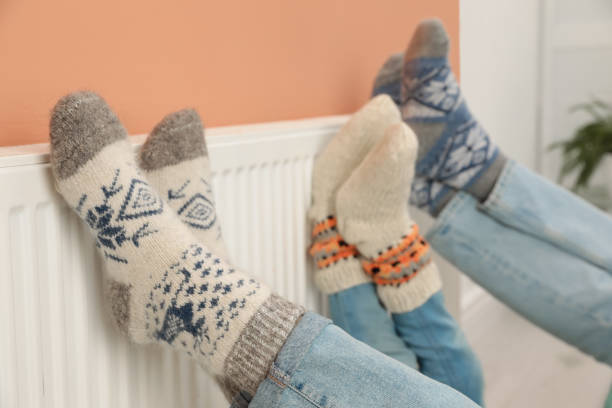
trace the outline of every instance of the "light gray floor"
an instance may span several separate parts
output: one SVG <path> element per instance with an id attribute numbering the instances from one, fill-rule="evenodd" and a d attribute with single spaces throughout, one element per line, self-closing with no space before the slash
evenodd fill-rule
<path id="1" fill-rule="evenodd" d="M 526 407 L 549 408 L 569 407 L 574 408 L 602 408 L 609 388 L 612 383 L 612 369 L 600 363 L 560 341 L 533 325 L 487 294 L 480 299 L 465 312 L 462 321 L 468 340 L 480 358 L 484 369 L 486 385 L 485 399 L 487 407 L 498 408 L 522 408 Z"/>

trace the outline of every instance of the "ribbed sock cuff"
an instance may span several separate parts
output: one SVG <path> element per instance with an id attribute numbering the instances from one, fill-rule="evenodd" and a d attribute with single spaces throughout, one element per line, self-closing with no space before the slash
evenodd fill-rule
<path id="1" fill-rule="evenodd" d="M 327 295 L 339 292 L 364 283 L 372 283 L 371 279 L 364 271 L 360 260 L 356 258 L 351 258 L 342 260 L 335 264 L 324 269 L 316 270 L 314 277 L 316 287 L 322 292 Z"/>
<path id="2" fill-rule="evenodd" d="M 305 311 L 303 307 L 294 304 L 276 295 L 271 295 L 259 308 L 251 318 L 243 330 L 225 360 L 223 378 L 217 378 L 225 395 L 231 401 L 238 392 L 244 391 L 254 396 L 259 385 L 265 378 L 270 368 L 284 344 L 287 338 Z"/>
<path id="3" fill-rule="evenodd" d="M 392 313 L 402 313 L 411 311 L 417 308 L 426 302 L 430 297 L 441 289 L 442 284 L 436 264 L 431 261 L 417 273 L 410 281 L 397 286 L 389 285 L 378 285 L 377 289 L 379 297 L 387 310 Z"/>

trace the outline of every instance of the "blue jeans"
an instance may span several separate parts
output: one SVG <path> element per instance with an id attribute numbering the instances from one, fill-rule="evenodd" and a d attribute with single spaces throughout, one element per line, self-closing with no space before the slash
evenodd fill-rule
<path id="1" fill-rule="evenodd" d="M 481 205 L 469 195 L 460 192 L 451 200 L 427 235 L 429 242 L 444 257 L 506 304 L 537 325 L 603 362 L 612 365 L 612 276 L 610 266 L 612 223 L 610 217 L 514 162 L 509 162 L 487 201 Z"/>
<path id="2" fill-rule="evenodd" d="M 561 250 L 596 265 L 612 274 L 612 216 L 601 211 L 577 196 L 536 174 L 518 163 L 510 161 L 506 166 L 489 198 L 480 209 L 489 216 L 524 233 L 556 246 Z"/>
<path id="3" fill-rule="evenodd" d="M 389 315 L 380 304 L 373 284 L 362 284 L 329 296 L 330 314 L 333 322 L 356 339 L 361 341 L 392 358 L 420 371 L 427 376 L 452 387 L 479 404 L 483 405 L 483 377 L 480 365 L 456 322 L 445 308 L 443 295 L 441 291 L 435 294 L 424 304 L 411 312 Z"/>
<path id="4" fill-rule="evenodd" d="M 260 385 L 255 396 L 249 401 L 249 396 L 238 395 L 231 407 L 268 408 L 320 408 L 329 407 L 339 408 L 404 407 L 408 408 L 451 407 L 477 407 L 474 403 L 454 389 L 433 380 L 356 340 L 326 319 L 308 312 L 300 321 L 279 353 L 268 376 Z"/>

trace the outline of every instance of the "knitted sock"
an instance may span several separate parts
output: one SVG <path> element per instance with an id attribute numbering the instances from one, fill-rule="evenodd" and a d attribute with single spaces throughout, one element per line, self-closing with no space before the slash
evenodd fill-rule
<path id="1" fill-rule="evenodd" d="M 427 212 L 431 215 L 435 217 L 443 210 L 446 205 L 456 194 L 456 190 L 453 188 L 426 176 L 415 175 L 412 184 L 412 191 L 410 195 L 410 204 L 415 206 Z M 401 80 L 404 57 L 402 53 L 392 55 L 387 59 L 377 74 L 373 88 L 373 97 L 383 94 L 389 95 L 396 104 L 400 105 L 401 84 Z"/>
<path id="2" fill-rule="evenodd" d="M 220 224 L 216 213 L 210 166 L 202 122 L 196 110 L 186 109 L 168 115 L 154 128 L 140 150 L 139 165 L 144 172 L 150 184 L 162 197 L 191 231 L 194 236 L 220 258 L 228 259 L 227 252 L 222 236 Z"/>
<path id="3" fill-rule="evenodd" d="M 101 98 L 91 92 L 78 92 L 62 98 L 53 110 L 50 126 L 51 150 L 51 165 L 57 189 L 66 201 L 91 229 L 104 260 L 107 272 L 114 283 L 107 293 L 113 315 L 120 329 L 137 343 L 161 343 L 192 356 L 218 380 L 227 396 L 231 397 L 239 391 L 245 391 L 253 395 L 304 309 L 270 293 L 268 288 L 230 266 L 197 240 L 140 173 L 124 128 L 111 110 Z"/>
<path id="4" fill-rule="evenodd" d="M 356 113 L 351 118 L 328 144 L 315 161 L 312 179 L 312 204 L 308 215 L 313 228 L 311 252 L 316 264 L 315 284 L 323 293 L 332 294 L 366 282 L 370 282 L 370 278 L 364 274 L 355 247 L 347 244 L 338 232 L 336 226 L 336 217 L 335 198 L 338 188 L 347 180 L 351 173 L 382 136 L 384 131 L 390 124 L 402 122 L 397 107 L 388 96 L 383 95 L 373 99 Z"/>
<path id="5" fill-rule="evenodd" d="M 424 20 L 417 28 L 405 54 L 404 59 L 401 94 L 401 107 L 403 119 L 409 124 L 418 135 L 420 146 L 416 173 L 441 182 L 456 189 L 466 190 L 482 201 L 487 198 L 504 166 L 506 159 L 492 142 L 489 136 L 470 112 L 448 63 L 449 39 L 440 20 Z"/>
<path id="6" fill-rule="evenodd" d="M 437 215 L 458 189 L 469 192 L 481 201 L 486 200 L 504 166 L 506 159 L 472 115 L 463 98 L 448 63 L 449 40 L 441 22 L 437 20 L 424 20 L 417 28 L 404 56 L 397 54 L 390 57 L 382 67 L 375 81 L 373 95 L 388 93 L 400 104 L 403 118 L 416 133 L 420 143 L 414 189 L 411 198 L 413 204 L 427 208 L 430 213 Z"/>
<path id="7" fill-rule="evenodd" d="M 406 203 L 409 198 L 414 169 L 413 164 L 417 154 L 418 142 L 413 132 L 403 123 L 389 125 L 383 138 L 372 150 L 338 191 L 336 204 L 339 230 L 348 242 L 355 245 L 364 259 L 363 267 L 377 285 L 378 295 L 385 306 L 391 313 L 404 313 L 419 307 L 441 288 L 441 282 L 436 265 L 432 262 L 429 244 L 419 234 L 418 227 L 411 218 Z"/>

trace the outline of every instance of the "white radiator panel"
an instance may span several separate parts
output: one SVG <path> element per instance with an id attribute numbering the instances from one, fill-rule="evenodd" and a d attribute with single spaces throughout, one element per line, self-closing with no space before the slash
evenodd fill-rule
<path id="1" fill-rule="evenodd" d="M 101 288 L 101 263 L 90 234 L 54 191 L 45 145 L 0 149 L 0 313 L 0 407 L 52 407 L 56 408 L 109 407 L 228 407 L 224 398 L 200 368 L 181 356 L 154 346 L 144 347 L 131 345 L 117 333 L 105 312 Z M 234 262 L 270 285 L 284 296 L 317 311 L 326 312 L 323 298 L 313 288 L 311 282 L 311 266 L 307 256 L 308 234 L 305 215 L 310 199 L 310 178 L 314 155 L 345 121 L 344 116 L 326 119 L 215 129 L 207 133 L 219 214 L 228 246 Z"/>
<path id="2" fill-rule="evenodd" d="M 101 261 L 89 233 L 54 190 L 48 162 L 47 145 L 0 147 L 0 408 L 44 407 L 61 408 L 169 408 L 215 408 L 228 406 L 220 392 L 201 369 L 182 356 L 154 346 L 143 347 L 130 344 L 115 330 L 104 309 L 101 287 Z M 327 314 L 326 301 L 312 285 L 312 266 L 307 255 L 308 235 L 306 213 L 310 200 L 311 173 L 314 156 L 347 119 L 343 116 L 300 121 L 213 129 L 207 132 L 219 216 L 232 261 L 271 286 L 280 294 L 315 311 Z M 457 314 L 458 278 L 446 264 L 436 257 L 442 272 L 448 309 Z M 425 229 L 428 220 L 421 214 L 414 214 Z M 137 136 L 133 140 L 138 146 L 145 136 Z"/>

